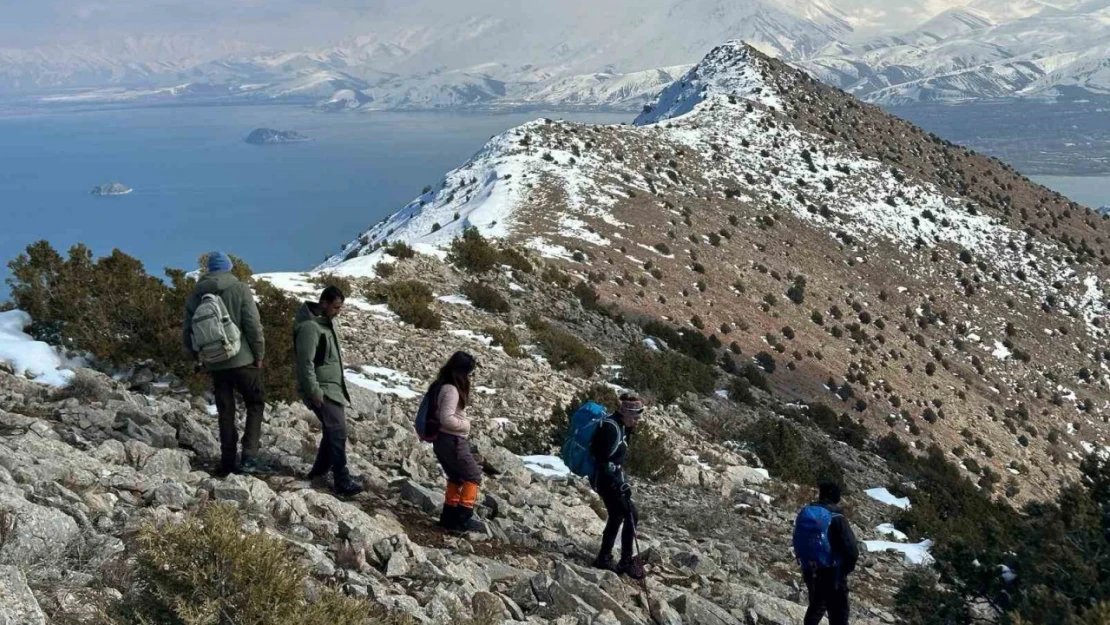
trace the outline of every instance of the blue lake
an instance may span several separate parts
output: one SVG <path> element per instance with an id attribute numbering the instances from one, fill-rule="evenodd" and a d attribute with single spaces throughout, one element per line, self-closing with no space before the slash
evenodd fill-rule
<path id="1" fill-rule="evenodd" d="M 544 113 L 513 114 L 407 113 L 322 114 L 294 106 L 244 106 L 240 107 L 168 107 L 83 111 L 50 111 L 0 117 L 0 260 L 0 297 L 6 292 L 7 262 L 32 242 L 44 238 L 62 251 L 80 240 L 102 255 L 117 247 L 143 261 L 150 272 L 160 275 L 163 267 L 192 268 L 199 253 L 221 248 L 241 256 L 259 271 L 302 270 L 312 267 L 371 224 L 399 208 L 477 151 L 491 136 L 539 116 L 603 123 L 628 122 L 633 114 Z M 256 126 L 299 131 L 313 140 L 305 143 L 253 147 L 242 140 Z M 118 181 L 134 189 L 132 195 L 97 198 L 88 194 L 92 186 Z"/>

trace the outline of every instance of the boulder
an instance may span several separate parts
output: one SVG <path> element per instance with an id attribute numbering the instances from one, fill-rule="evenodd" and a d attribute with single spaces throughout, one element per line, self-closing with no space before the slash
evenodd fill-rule
<path id="1" fill-rule="evenodd" d="M 570 566 L 560 562 L 555 568 L 555 579 L 557 584 L 567 591 L 575 595 L 599 612 L 605 610 L 610 610 L 622 625 L 641 625 L 644 621 L 629 611 L 611 595 L 603 590 L 597 585 L 587 581 Z"/>
<path id="2" fill-rule="evenodd" d="M 428 514 L 439 514 L 444 503 L 444 495 L 433 491 L 410 479 L 405 479 L 394 483 L 400 492 L 401 497 L 405 500 L 416 505 L 423 511 Z"/>
<path id="3" fill-rule="evenodd" d="M 741 625 L 740 621 L 734 617 L 725 609 L 709 601 L 691 593 L 686 593 L 676 598 L 673 602 L 675 610 L 682 615 L 683 621 L 686 625 Z"/>
<path id="4" fill-rule="evenodd" d="M 159 449 L 141 464 L 141 473 L 157 478 L 165 478 L 170 477 L 184 480 L 191 471 L 191 467 L 188 455 L 180 449 Z"/>
<path id="5" fill-rule="evenodd" d="M 250 476 L 234 474 L 224 479 L 211 482 L 211 492 L 214 500 L 233 502 L 244 508 L 261 511 L 267 510 L 276 497 L 274 493 L 265 482 Z"/>
<path id="6" fill-rule="evenodd" d="M 191 496 L 187 488 L 182 484 L 173 480 L 168 480 L 154 489 L 152 501 L 155 505 L 164 506 L 172 510 L 184 510 L 187 506 Z"/>
<path id="7" fill-rule="evenodd" d="M 7 485 L 0 485 L 0 523 L 6 523 L 11 529 L 6 540 L 0 547 L 0 563 L 25 564 L 62 551 L 79 535 L 79 526 L 73 519 L 59 510 L 35 504 L 26 500 L 20 489 Z"/>
<path id="8" fill-rule="evenodd" d="M 46 625 L 46 619 L 29 587 L 23 574 L 19 569 L 13 566 L 0 566 L 0 625 Z"/>
<path id="9" fill-rule="evenodd" d="M 180 415 L 177 419 L 176 425 L 177 429 L 177 441 L 179 446 L 193 450 L 202 461 L 213 462 L 220 459 L 220 447 L 217 439 L 210 429 L 188 415 Z"/>
<path id="10" fill-rule="evenodd" d="M 650 613 L 653 620 L 657 625 L 682 625 L 683 621 L 681 616 L 665 599 L 659 598 L 651 599 L 650 606 Z"/>

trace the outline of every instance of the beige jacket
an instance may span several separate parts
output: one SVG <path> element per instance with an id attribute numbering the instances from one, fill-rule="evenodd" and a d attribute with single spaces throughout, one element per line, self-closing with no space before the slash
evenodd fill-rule
<path id="1" fill-rule="evenodd" d="M 468 437 L 471 425 L 466 413 L 466 409 L 459 407 L 460 396 L 457 387 L 446 383 L 440 389 L 437 401 L 437 414 L 439 418 L 441 432 L 464 438 Z"/>

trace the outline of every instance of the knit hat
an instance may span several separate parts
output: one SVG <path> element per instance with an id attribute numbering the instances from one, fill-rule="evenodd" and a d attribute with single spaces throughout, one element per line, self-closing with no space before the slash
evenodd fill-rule
<path id="1" fill-rule="evenodd" d="M 644 411 L 644 405 L 641 400 L 634 398 L 629 398 L 625 399 L 622 399 L 620 405 L 620 414 L 638 418 Z"/>
<path id="2" fill-rule="evenodd" d="M 209 273 L 230 271 L 233 267 L 233 263 L 228 255 L 219 251 L 212 251 L 207 256 L 207 270 Z"/>

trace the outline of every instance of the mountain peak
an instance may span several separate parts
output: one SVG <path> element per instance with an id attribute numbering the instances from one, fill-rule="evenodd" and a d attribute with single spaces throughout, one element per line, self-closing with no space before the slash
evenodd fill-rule
<path id="1" fill-rule="evenodd" d="M 638 126 L 651 124 L 685 115 L 695 110 L 701 103 L 718 98 L 729 98 L 756 101 L 766 106 L 780 107 L 781 103 L 775 91 L 767 84 L 767 57 L 748 44 L 738 40 L 733 40 L 714 48 L 705 58 L 680 79 L 662 91 L 654 104 L 648 105 L 634 123 Z"/>

